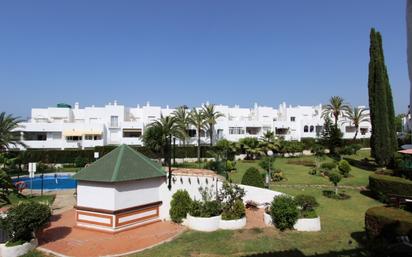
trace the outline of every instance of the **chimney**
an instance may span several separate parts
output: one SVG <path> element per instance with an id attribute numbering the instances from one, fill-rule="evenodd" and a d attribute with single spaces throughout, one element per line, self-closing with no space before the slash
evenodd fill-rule
<path id="1" fill-rule="evenodd" d="M 117 106 L 117 100 L 114 100 L 114 106 Z"/>
<path id="2" fill-rule="evenodd" d="M 79 109 L 79 102 L 75 102 L 75 109 Z"/>

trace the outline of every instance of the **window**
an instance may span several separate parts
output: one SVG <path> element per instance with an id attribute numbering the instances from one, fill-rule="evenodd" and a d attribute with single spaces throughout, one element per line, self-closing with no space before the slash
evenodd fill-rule
<path id="1" fill-rule="evenodd" d="M 368 133 L 368 128 L 360 128 L 360 131 L 361 135 L 366 135 L 367 131 Z"/>
<path id="2" fill-rule="evenodd" d="M 123 132 L 123 137 L 126 138 L 137 138 L 141 136 L 142 134 L 142 130 L 140 129 L 124 129 Z"/>
<path id="3" fill-rule="evenodd" d="M 310 131 L 311 133 L 314 132 L 314 126 L 312 124 L 310 127 Z"/>
<path id="4" fill-rule="evenodd" d="M 290 116 L 290 121 L 293 122 L 295 122 L 296 118 L 297 117 L 292 116 L 291 118 Z"/>
<path id="5" fill-rule="evenodd" d="M 82 136 L 67 136 L 66 139 L 68 141 L 81 141 L 82 140 Z"/>
<path id="6" fill-rule="evenodd" d="M 308 126 L 306 124 L 304 127 L 304 132 L 308 132 Z"/>
<path id="7" fill-rule="evenodd" d="M 229 134 L 245 134 L 245 129 L 241 127 L 229 127 Z"/>
<path id="8" fill-rule="evenodd" d="M 110 122 L 110 126 L 113 127 L 118 127 L 118 116 L 111 116 Z"/>
<path id="9" fill-rule="evenodd" d="M 187 131 L 187 135 L 190 137 L 195 137 L 196 135 L 196 130 L 192 129 L 188 129 Z"/>
<path id="10" fill-rule="evenodd" d="M 102 139 L 101 135 L 85 135 L 85 140 L 100 140 Z"/>
<path id="11" fill-rule="evenodd" d="M 345 128 L 345 132 L 348 133 L 355 133 L 356 132 L 356 128 L 353 126 L 346 126 Z"/>
<path id="12" fill-rule="evenodd" d="M 24 132 L 23 139 L 29 141 L 46 141 L 47 139 L 47 133 L 45 132 Z"/>

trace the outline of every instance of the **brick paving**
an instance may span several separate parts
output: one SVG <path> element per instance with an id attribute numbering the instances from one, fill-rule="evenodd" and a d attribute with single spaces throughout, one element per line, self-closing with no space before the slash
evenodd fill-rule
<path id="1" fill-rule="evenodd" d="M 247 229 L 254 228 L 262 228 L 266 227 L 265 223 L 264 222 L 264 208 L 259 208 L 251 209 L 253 208 L 248 208 L 247 210 L 246 208 L 246 213 L 247 223 L 245 228 Z"/>
<path id="2" fill-rule="evenodd" d="M 75 211 L 72 209 L 63 213 L 53 215 L 51 225 L 38 234 L 40 250 L 45 249 L 66 256 L 86 257 L 118 255 L 139 251 L 171 239 L 185 230 L 183 226 L 175 224 L 171 222 L 157 222 L 114 234 L 88 230 L 75 227 Z"/>

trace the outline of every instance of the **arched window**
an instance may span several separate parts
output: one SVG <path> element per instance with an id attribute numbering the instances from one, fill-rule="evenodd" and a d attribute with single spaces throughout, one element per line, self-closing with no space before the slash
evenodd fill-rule
<path id="1" fill-rule="evenodd" d="M 308 126 L 306 124 L 304 127 L 304 132 L 308 132 Z"/>
<path id="2" fill-rule="evenodd" d="M 310 131 L 311 133 L 314 132 L 314 126 L 312 124 L 310 127 Z"/>

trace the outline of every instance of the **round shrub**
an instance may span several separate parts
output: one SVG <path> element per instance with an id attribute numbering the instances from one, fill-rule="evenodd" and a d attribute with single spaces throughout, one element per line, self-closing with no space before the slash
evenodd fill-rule
<path id="1" fill-rule="evenodd" d="M 283 171 L 281 169 L 277 168 L 275 170 L 271 172 L 271 180 L 276 182 L 281 181 L 284 179 Z"/>
<path id="2" fill-rule="evenodd" d="M 345 177 L 348 177 L 351 170 L 351 167 L 349 163 L 347 162 L 349 161 L 344 160 L 340 160 L 338 164 L 338 168 L 340 173 Z"/>
<path id="3" fill-rule="evenodd" d="M 286 229 L 292 229 L 298 218 L 299 212 L 295 200 L 290 196 L 285 195 L 281 195 L 274 198 L 271 204 L 270 210 L 270 214 L 273 222 L 276 227 L 282 231 Z"/>
<path id="4" fill-rule="evenodd" d="M 204 202 L 198 201 L 193 201 L 191 205 L 191 207 L 189 211 L 189 214 L 194 217 L 202 217 L 206 218 L 220 215 L 222 210 L 220 202 L 219 202 L 215 200 L 211 201 Z"/>
<path id="5" fill-rule="evenodd" d="M 192 204 L 192 200 L 186 190 L 179 190 L 173 194 L 171 202 L 171 207 L 169 211 L 170 216 L 173 222 L 177 223 L 181 223 L 183 218 L 185 218 L 190 209 Z"/>
<path id="6" fill-rule="evenodd" d="M 336 164 L 335 162 L 326 162 L 321 164 L 321 169 L 324 169 L 331 170 L 335 169 L 337 165 Z"/>
<path id="7" fill-rule="evenodd" d="M 8 234 L 10 239 L 8 243 L 21 242 L 28 242 L 33 238 L 33 234 L 38 230 L 48 223 L 51 216 L 51 211 L 48 205 L 43 204 L 35 202 L 24 202 L 10 208 L 7 212 L 7 216 L 0 221 L 0 225 Z"/>
<path id="8" fill-rule="evenodd" d="M 242 178 L 241 184 L 246 185 L 258 187 L 263 188 L 264 186 L 264 180 L 263 178 L 257 169 L 253 167 L 250 167 L 245 173 Z"/>
<path id="9" fill-rule="evenodd" d="M 231 220 L 240 219 L 244 217 L 245 217 L 245 207 L 243 201 L 238 199 L 238 200 L 235 201 L 233 205 L 230 209 L 225 209 L 222 213 L 222 219 L 225 220 Z"/>
<path id="10" fill-rule="evenodd" d="M 412 236 L 412 213 L 406 211 L 401 209 L 382 206 L 374 207 L 367 210 L 365 214 L 365 227 L 367 234 L 370 239 L 381 237 L 387 239 L 393 239 L 399 236 L 405 236 L 407 235 Z"/>
<path id="11" fill-rule="evenodd" d="M 297 205 L 300 206 L 303 211 L 308 211 L 312 210 L 319 205 L 315 198 L 315 197 L 309 195 L 299 194 L 301 195 L 297 195 L 294 199 Z"/>

